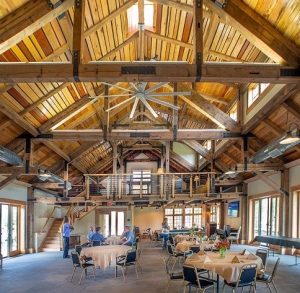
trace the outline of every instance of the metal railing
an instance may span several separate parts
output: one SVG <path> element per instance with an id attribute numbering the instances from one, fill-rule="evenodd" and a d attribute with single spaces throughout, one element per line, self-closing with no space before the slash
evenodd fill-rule
<path id="1" fill-rule="evenodd" d="M 208 196 L 214 192 L 214 182 L 216 173 L 203 172 L 199 173 L 166 173 L 160 174 L 154 173 L 139 177 L 133 174 L 85 174 L 85 179 L 87 196 L 105 196 L 107 199 L 116 197 L 120 198 L 129 196 L 141 198 L 155 196 L 173 198 L 177 195 L 187 195 L 191 197 L 195 195 L 201 196 Z"/>

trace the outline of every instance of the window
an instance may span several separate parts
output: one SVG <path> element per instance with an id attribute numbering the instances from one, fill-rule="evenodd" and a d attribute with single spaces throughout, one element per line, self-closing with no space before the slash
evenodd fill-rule
<path id="1" fill-rule="evenodd" d="M 135 4 L 127 10 L 128 26 L 128 28 L 129 32 L 133 32 L 138 30 L 139 17 L 138 4 Z M 153 3 L 152 3 L 148 1 L 144 1 L 144 25 L 146 29 L 153 29 L 154 9 Z"/>
<path id="2" fill-rule="evenodd" d="M 132 174 L 132 178 L 130 186 L 131 186 L 131 194 L 141 194 L 139 193 L 146 194 L 150 194 L 151 192 L 151 171 L 149 170 L 134 170 Z"/>
<path id="3" fill-rule="evenodd" d="M 210 222 L 215 223 L 216 223 L 218 228 L 219 224 L 219 215 L 220 207 L 217 205 L 213 205 L 215 206 L 211 206 L 210 211 Z"/>
<path id="4" fill-rule="evenodd" d="M 102 230 L 103 231 L 105 236 L 111 235 L 115 236 L 116 235 L 120 236 L 123 233 L 125 225 L 125 212 L 123 211 L 111 211 L 110 214 L 105 214 L 103 219 L 104 221 L 103 225 Z"/>
<path id="5" fill-rule="evenodd" d="M 250 107 L 259 96 L 259 95 L 263 93 L 269 85 L 269 83 L 253 83 L 249 85 L 248 90 L 248 107 Z"/>
<path id="6" fill-rule="evenodd" d="M 292 237 L 299 238 L 300 238 L 300 192 L 298 191 L 297 191 L 293 193 L 293 197 L 292 212 Z"/>
<path id="7" fill-rule="evenodd" d="M 187 207 L 185 208 L 166 208 L 165 211 L 165 217 L 167 218 L 170 229 L 178 229 L 182 227 L 187 228 L 192 228 L 194 224 L 197 228 L 202 226 L 202 207 Z"/>
<path id="8" fill-rule="evenodd" d="M 234 120 L 237 121 L 237 104 L 236 102 L 232 108 L 231 108 L 229 112 L 229 116 Z"/>

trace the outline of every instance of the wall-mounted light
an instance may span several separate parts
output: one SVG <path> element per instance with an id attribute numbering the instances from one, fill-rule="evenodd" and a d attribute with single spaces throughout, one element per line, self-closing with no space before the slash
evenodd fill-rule
<path id="1" fill-rule="evenodd" d="M 164 172 L 163 168 L 160 167 L 159 169 L 158 167 L 157 174 L 160 175 L 164 174 Z"/>

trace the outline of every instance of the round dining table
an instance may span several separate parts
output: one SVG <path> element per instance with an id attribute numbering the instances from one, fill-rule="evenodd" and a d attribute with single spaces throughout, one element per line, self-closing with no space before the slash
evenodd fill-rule
<path id="1" fill-rule="evenodd" d="M 99 246 L 89 247 L 83 248 L 80 254 L 81 257 L 91 257 L 96 267 L 100 267 L 102 269 L 109 267 L 112 262 L 114 262 L 117 256 L 124 255 L 126 254 L 128 250 L 132 250 L 130 246 L 122 245 L 101 245 L 103 246 Z"/>
<path id="2" fill-rule="evenodd" d="M 212 249 L 214 246 L 214 242 L 206 241 L 202 241 L 204 242 L 199 243 L 195 241 L 184 241 L 177 243 L 175 247 L 176 251 L 180 252 L 184 252 L 190 249 L 190 247 L 195 246 L 196 246 L 200 247 L 200 251 L 202 251 L 205 249 Z"/>
<path id="3" fill-rule="evenodd" d="M 183 241 L 188 241 L 191 237 L 190 235 L 186 235 L 178 234 L 174 237 L 175 243 L 179 243 Z"/>
<path id="4" fill-rule="evenodd" d="M 242 267 L 245 265 L 256 264 L 258 272 L 263 269 L 263 264 L 261 258 L 253 254 L 243 255 L 239 252 L 227 252 L 224 258 L 221 258 L 219 252 L 208 252 L 204 253 L 194 254 L 190 257 L 186 259 L 185 264 L 193 266 L 200 269 L 204 269 L 208 270 L 217 274 L 217 292 L 219 292 L 219 276 L 220 276 L 230 283 L 237 282 Z"/>
<path id="5" fill-rule="evenodd" d="M 106 238 L 105 242 L 110 245 L 118 245 L 122 243 L 121 238 L 120 236 L 110 236 Z"/>

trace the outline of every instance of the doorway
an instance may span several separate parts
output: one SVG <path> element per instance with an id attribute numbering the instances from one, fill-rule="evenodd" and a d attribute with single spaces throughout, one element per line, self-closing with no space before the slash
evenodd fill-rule
<path id="1" fill-rule="evenodd" d="M 17 206 L 5 204 L 0 204 L 0 209 L 1 215 L 0 219 L 1 233 L 1 253 L 3 257 L 15 255 L 19 253 L 19 220 L 20 208 Z"/>
<path id="2" fill-rule="evenodd" d="M 124 230 L 125 226 L 125 211 L 121 211 L 111 210 L 110 211 L 106 211 L 100 214 L 99 215 L 99 224 L 105 236 L 121 236 Z"/>
<path id="3" fill-rule="evenodd" d="M 279 234 L 279 204 L 280 196 L 275 196 L 273 197 L 267 197 L 254 200 L 253 204 L 254 208 L 253 227 L 253 236 L 265 236 L 269 235 L 276 236 Z"/>

